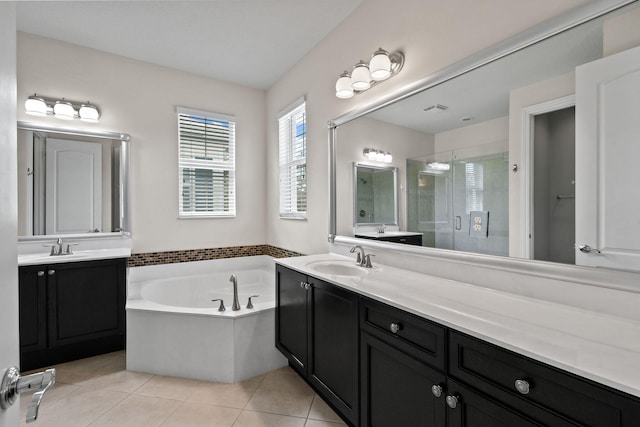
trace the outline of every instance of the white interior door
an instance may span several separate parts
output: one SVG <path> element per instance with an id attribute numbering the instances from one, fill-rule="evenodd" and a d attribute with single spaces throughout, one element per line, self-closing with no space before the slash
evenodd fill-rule
<path id="1" fill-rule="evenodd" d="M 576 71 L 576 263 L 580 265 L 597 266 L 640 271 L 640 169 L 640 52 L 640 46 L 579 67 Z M 583 245 L 587 245 L 594 250 L 588 248 L 578 249 Z"/>
<path id="2" fill-rule="evenodd" d="M 58 234 L 83 233 L 102 230 L 102 145 L 98 143 L 52 139 L 46 139 L 46 234 Z"/>
<path id="3" fill-rule="evenodd" d="M 16 122 L 16 35 L 14 2 L 0 2 L 0 204 L 0 327 L 0 378 L 4 375 L 6 368 L 19 365 L 18 298 L 17 233 L 17 154 L 16 143 L 17 139 Z M 6 410 L 0 409 L 0 427 L 18 427 L 19 405 L 14 405 Z"/>

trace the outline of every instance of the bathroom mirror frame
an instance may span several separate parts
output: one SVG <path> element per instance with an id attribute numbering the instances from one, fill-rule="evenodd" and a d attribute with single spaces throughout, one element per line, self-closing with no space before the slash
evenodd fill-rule
<path id="1" fill-rule="evenodd" d="M 374 102 L 366 104 L 328 122 L 329 178 L 329 224 L 328 243 L 333 244 L 359 244 L 386 251 L 426 256 L 446 261 L 461 262 L 504 270 L 525 272 L 530 275 L 613 288 L 638 291 L 637 281 L 638 273 L 557 263 L 527 259 L 482 254 L 435 248 L 403 245 L 369 240 L 337 234 L 337 182 L 336 178 L 337 162 L 337 131 L 340 126 L 453 79 L 464 74 L 587 22 L 636 2 L 638 0 L 598 0 L 578 7 L 504 40 L 389 94 L 384 95 Z"/>
<path id="2" fill-rule="evenodd" d="M 82 233 L 66 234 L 62 235 L 58 234 L 24 235 L 18 236 L 18 242 L 25 242 L 55 239 L 59 237 L 88 238 L 97 239 L 123 236 L 127 237 L 131 235 L 130 218 L 129 187 L 130 139 L 130 135 L 126 133 L 59 127 L 33 122 L 17 121 L 17 129 L 27 131 L 51 133 L 58 135 L 65 135 L 77 137 L 86 137 L 99 139 L 120 141 L 121 144 L 118 159 L 118 170 L 119 174 L 118 179 L 119 218 L 120 218 L 119 231 Z M 112 187 L 112 193 L 115 193 L 115 188 Z"/>
<path id="3" fill-rule="evenodd" d="M 398 225 L 398 194 L 397 190 L 398 186 L 398 168 L 391 166 L 384 166 L 374 165 L 358 162 L 354 162 L 353 165 L 353 225 L 356 229 L 359 226 L 379 226 L 383 225 L 396 226 Z M 381 221 L 369 222 L 358 222 L 359 215 L 358 212 L 358 172 L 359 168 L 374 169 L 379 172 L 389 172 L 393 173 L 393 220 L 390 222 Z"/>

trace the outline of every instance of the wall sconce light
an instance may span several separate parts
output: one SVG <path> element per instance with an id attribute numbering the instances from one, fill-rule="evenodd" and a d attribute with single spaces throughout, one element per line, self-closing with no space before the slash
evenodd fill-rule
<path id="1" fill-rule="evenodd" d="M 390 54 L 382 48 L 380 48 L 373 53 L 369 64 L 362 60 L 357 63 L 353 68 L 352 72 L 344 71 L 339 77 L 336 83 L 336 97 L 343 99 L 347 99 L 352 97 L 356 94 L 363 92 L 383 81 L 395 75 L 402 69 L 404 62 L 404 56 L 402 52 L 397 51 Z"/>
<path id="2" fill-rule="evenodd" d="M 366 159 L 380 162 L 391 163 L 392 161 L 392 157 L 391 153 L 371 148 L 365 148 L 363 151 L 363 155 Z"/>
<path id="3" fill-rule="evenodd" d="M 60 99 L 46 98 L 34 94 L 33 96 L 29 96 L 25 102 L 25 109 L 27 114 L 42 117 L 50 115 L 62 120 L 71 120 L 78 119 L 86 122 L 97 123 L 100 116 L 100 112 L 96 106 L 88 102 L 82 103 Z"/>

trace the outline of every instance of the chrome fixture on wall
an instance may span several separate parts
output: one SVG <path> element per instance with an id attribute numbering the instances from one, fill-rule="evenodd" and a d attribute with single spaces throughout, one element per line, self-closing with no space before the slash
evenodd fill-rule
<path id="1" fill-rule="evenodd" d="M 70 120 L 79 119 L 86 122 L 97 123 L 100 116 L 100 112 L 96 106 L 88 102 L 84 103 L 66 100 L 65 98 L 59 99 L 42 97 L 35 94 L 33 96 L 29 96 L 25 102 L 25 109 L 27 114 L 42 117 L 50 115 L 62 120 Z"/>
<path id="2" fill-rule="evenodd" d="M 368 160 L 378 161 L 380 162 L 391 163 L 393 159 L 391 153 L 376 149 L 370 148 L 365 148 L 363 151 L 363 156 Z"/>
<path id="3" fill-rule="evenodd" d="M 363 92 L 383 81 L 395 75 L 402 69 L 404 62 L 404 56 L 402 52 L 397 51 L 390 54 L 385 50 L 380 48 L 373 53 L 369 64 L 362 60 L 357 63 L 353 68 L 352 72 L 344 71 L 340 76 L 336 83 L 336 97 L 343 99 L 347 99 L 352 97 L 356 94 Z"/>

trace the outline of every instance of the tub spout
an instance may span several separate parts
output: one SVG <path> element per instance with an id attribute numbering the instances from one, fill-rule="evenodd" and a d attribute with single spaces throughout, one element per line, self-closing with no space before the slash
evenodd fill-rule
<path id="1" fill-rule="evenodd" d="M 235 274 L 232 274 L 230 278 L 231 283 L 232 281 L 233 287 L 233 300 L 232 311 L 236 311 L 240 310 L 240 306 L 238 298 L 237 283 L 237 278 Z"/>

